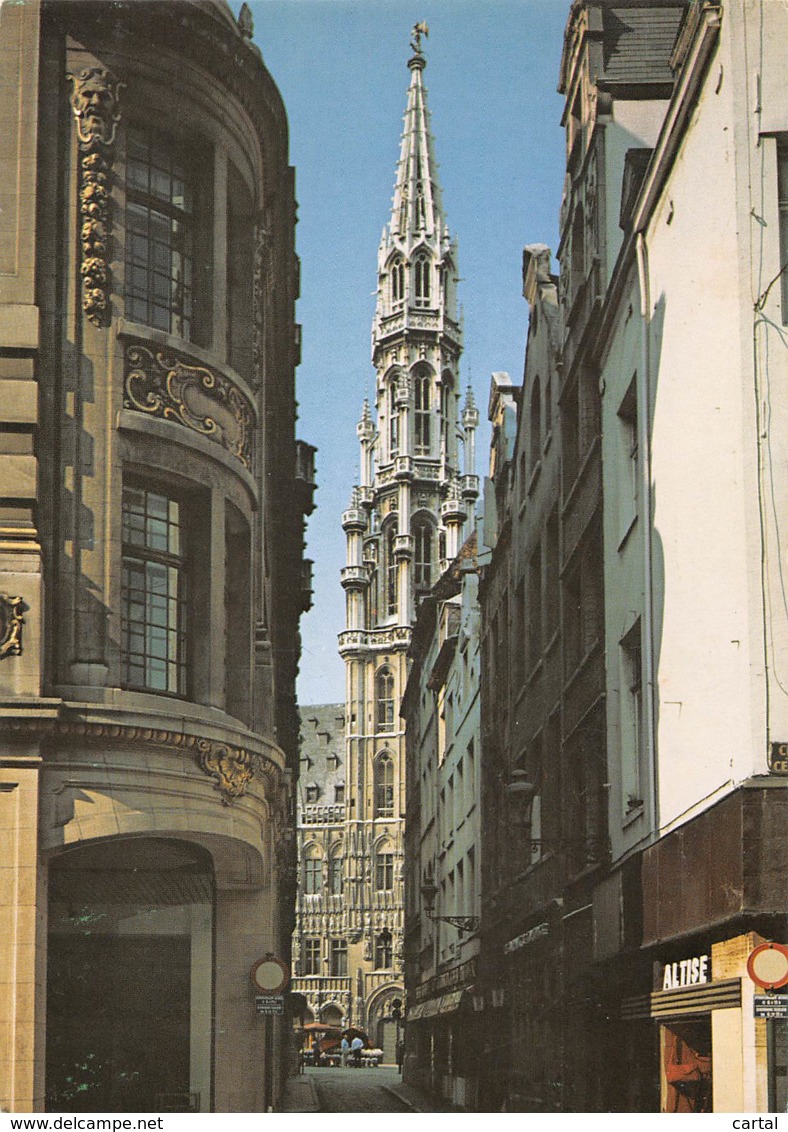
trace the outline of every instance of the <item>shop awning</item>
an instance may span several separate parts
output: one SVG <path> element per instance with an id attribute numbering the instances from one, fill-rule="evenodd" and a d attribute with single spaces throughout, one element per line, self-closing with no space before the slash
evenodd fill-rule
<path id="1" fill-rule="evenodd" d="M 428 1000 L 412 1007 L 407 1014 L 407 1021 L 415 1021 L 453 1013 L 459 1010 L 461 1005 L 463 996 L 469 988 L 465 987 Z"/>
<path id="2" fill-rule="evenodd" d="M 462 998 L 465 992 L 465 988 L 444 994 L 439 1001 L 439 1007 L 436 1013 L 442 1015 L 452 1013 L 459 1010 Z"/>

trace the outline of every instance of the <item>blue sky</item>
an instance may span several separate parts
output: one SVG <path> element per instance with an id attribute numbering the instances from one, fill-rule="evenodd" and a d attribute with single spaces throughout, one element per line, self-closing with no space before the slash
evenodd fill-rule
<path id="1" fill-rule="evenodd" d="M 407 91 L 410 28 L 418 21 L 428 22 L 425 78 L 446 216 L 451 230 L 459 238 L 460 300 L 465 313 L 464 386 L 470 381 L 485 419 L 491 371 L 504 370 L 521 379 L 528 311 L 521 293 L 522 248 L 539 241 L 555 249 L 564 164 L 561 99 L 556 90 L 563 32 L 570 0 L 253 0 L 255 40 L 283 96 L 288 115 L 299 212 L 297 250 L 302 262 L 302 292 L 296 314 L 303 327 L 302 363 L 298 371 L 299 437 L 317 445 L 317 509 L 309 519 L 307 555 L 315 560 L 314 607 L 302 620 L 303 649 L 298 693 L 301 704 L 344 700 L 344 667 L 337 653 L 336 636 L 344 625 L 344 595 L 338 577 L 346 556 L 341 517 L 358 474 L 357 422 L 363 398 L 375 393 L 370 351 L 378 243 L 389 213 Z M 480 430 L 476 469 L 483 476 L 487 458 L 487 430 Z"/>

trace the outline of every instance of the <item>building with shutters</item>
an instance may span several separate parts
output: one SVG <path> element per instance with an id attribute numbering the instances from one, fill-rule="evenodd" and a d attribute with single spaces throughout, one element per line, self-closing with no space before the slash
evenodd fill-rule
<path id="1" fill-rule="evenodd" d="M 0 30 L 2 133 L 0 171 L 0 1027 L 0 1110 L 263 1112 L 277 1101 L 283 1072 L 281 1020 L 274 1020 L 270 1044 L 256 1012 L 249 971 L 268 951 L 289 961 L 295 882 L 291 779 L 297 772 L 297 717 L 294 688 L 299 652 L 298 619 L 309 603 L 309 564 L 302 559 L 304 516 L 312 507 L 314 449 L 295 440 L 294 374 L 299 357 L 294 181 L 284 104 L 252 38 L 248 6 L 236 18 L 223 0 L 153 4 L 30 1 L 3 6 Z"/>

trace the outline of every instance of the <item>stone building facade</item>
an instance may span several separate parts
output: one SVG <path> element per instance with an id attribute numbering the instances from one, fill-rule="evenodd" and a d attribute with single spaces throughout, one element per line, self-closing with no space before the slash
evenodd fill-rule
<path id="1" fill-rule="evenodd" d="M 247 5 L 237 19 L 223 0 L 145 4 L 29 1 L 3 7 L 0 25 L 2 132 L 0 248 L 0 981 L 0 1108 L 12 1111 L 263 1111 L 275 1103 L 281 1085 L 280 1022 L 266 1044 L 264 1021 L 256 1016 L 249 969 L 268 952 L 289 961 L 295 874 L 291 782 L 297 771 L 298 616 L 308 604 L 308 565 L 302 561 L 304 514 L 311 509 L 313 449 L 294 440 L 294 374 L 299 358 L 294 183 L 284 105 L 255 45 Z"/>
<path id="2" fill-rule="evenodd" d="M 780 540 L 785 504 L 779 472 L 786 426 L 774 394 L 784 366 L 787 101 L 785 91 L 788 14 L 778 5 L 576 0 L 569 11 L 561 67 L 567 170 L 560 217 L 559 277 L 550 276 L 547 249 L 526 248 L 524 280 L 530 315 L 523 388 L 493 387 L 493 460 L 479 560 L 482 570 L 483 862 L 506 861 L 484 869 L 479 991 L 483 996 L 483 1111 L 781 1111 L 785 1106 L 788 1023 L 756 1017 L 747 957 L 760 945 L 788 943 L 785 891 L 785 694 L 780 674 L 785 641 Z"/>
<path id="3" fill-rule="evenodd" d="M 470 404 L 463 413 L 464 447 L 460 444 L 459 373 L 462 335 L 457 313 L 457 250 L 444 216 L 427 108 L 421 39 L 426 29 L 416 26 L 409 65 L 411 76 L 391 214 L 378 251 L 378 297 L 372 332 L 372 360 L 377 374 L 374 415 L 365 401 L 358 428 L 361 474 L 341 523 L 347 537 L 347 564 L 341 574 L 346 597 L 346 629 L 339 636 L 339 650 L 346 663 L 345 813 L 341 826 L 343 899 L 322 930 L 346 942 L 354 1024 L 360 1025 L 393 1056 L 392 1028 L 386 1024 L 393 998 L 402 997 L 403 895 L 402 861 L 405 794 L 404 726 L 398 712 L 407 677 L 407 654 L 416 607 L 461 547 L 479 487 L 472 470 L 477 412 Z M 302 962 L 297 988 L 309 997 L 304 955 L 305 921 L 302 915 L 296 932 Z M 301 871 L 305 881 L 307 845 L 301 832 Z M 303 896 L 319 905 L 319 892 Z"/>
<path id="4" fill-rule="evenodd" d="M 477 537 L 475 531 L 419 608 L 409 652 L 411 667 L 402 706 L 406 727 L 407 766 L 405 864 L 406 893 L 405 982 L 408 1002 L 404 1067 L 404 1079 L 469 1109 L 476 1106 L 479 1060 L 472 1010 L 479 952 L 481 844 L 480 769 L 480 621 L 478 596 Z"/>

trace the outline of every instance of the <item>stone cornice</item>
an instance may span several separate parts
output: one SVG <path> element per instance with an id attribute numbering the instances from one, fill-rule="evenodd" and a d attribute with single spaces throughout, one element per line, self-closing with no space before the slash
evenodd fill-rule
<path id="1" fill-rule="evenodd" d="M 9 737 L 35 737 L 41 740 L 65 745 L 74 740 L 111 747 L 154 748 L 186 752 L 192 755 L 203 773 L 214 779 L 223 804 L 228 805 L 244 794 L 254 778 L 264 781 L 267 797 L 281 818 L 285 818 L 287 788 L 282 767 L 264 752 L 253 752 L 243 747 L 173 729 L 91 721 L 9 716 L 4 721 L 4 729 Z"/>

